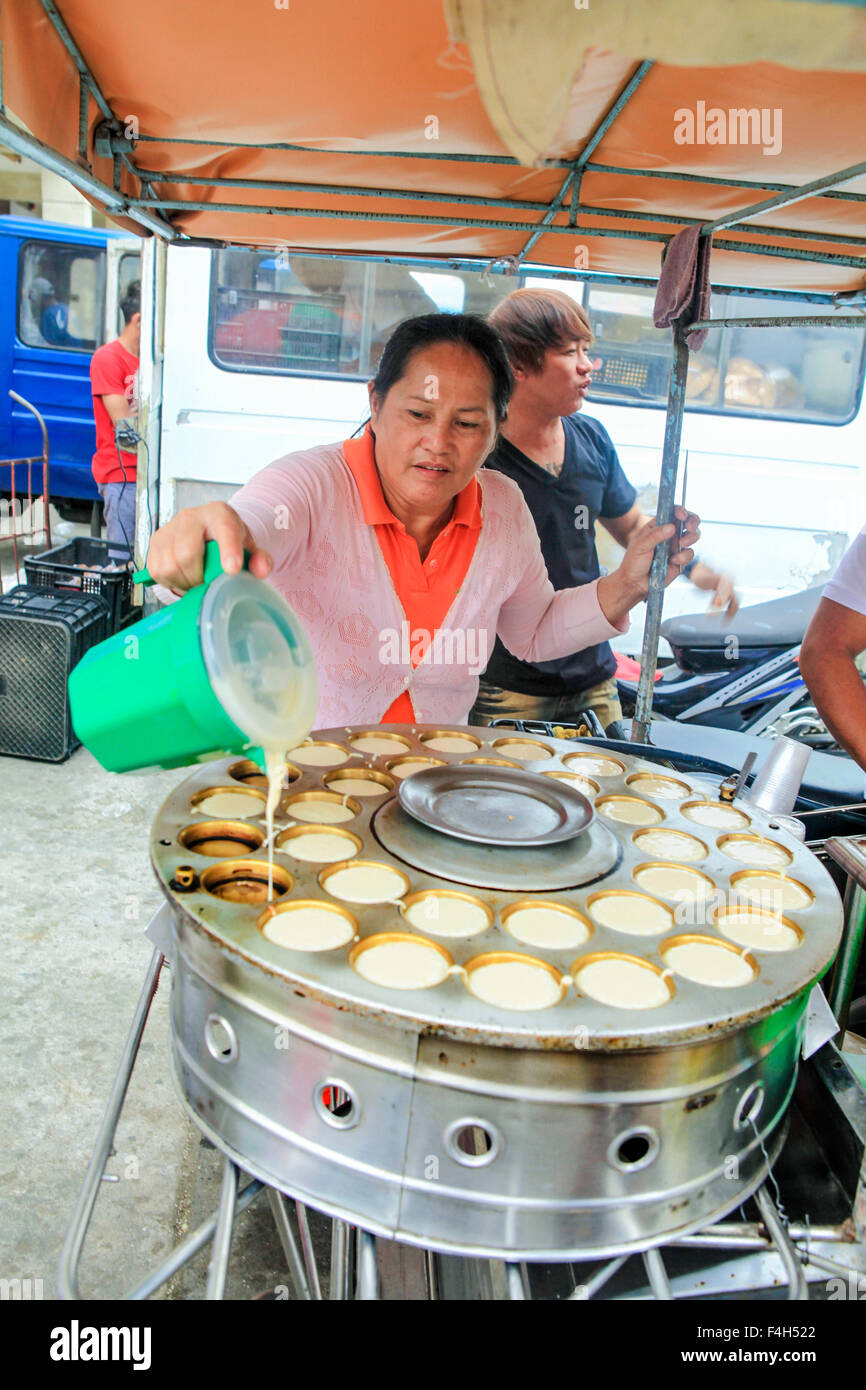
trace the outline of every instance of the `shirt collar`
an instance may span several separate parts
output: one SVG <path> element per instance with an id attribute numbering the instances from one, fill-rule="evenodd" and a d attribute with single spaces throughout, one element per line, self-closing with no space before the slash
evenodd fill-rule
<path id="1" fill-rule="evenodd" d="M 362 436 L 345 440 L 342 445 L 343 453 L 359 491 L 365 523 L 369 525 L 394 525 L 404 529 L 403 525 L 390 509 L 385 499 L 375 461 L 373 434 L 368 424 Z M 480 529 L 482 520 L 480 503 L 481 491 L 477 478 L 473 477 L 465 487 L 457 494 L 450 524 L 461 525 L 473 529 Z"/>

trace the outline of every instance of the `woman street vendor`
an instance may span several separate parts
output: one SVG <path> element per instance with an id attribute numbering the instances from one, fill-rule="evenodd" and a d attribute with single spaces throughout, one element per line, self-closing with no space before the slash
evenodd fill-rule
<path id="1" fill-rule="evenodd" d="M 230 500 L 181 511 L 153 536 L 146 564 L 155 580 L 178 594 L 201 582 L 204 542 L 217 540 L 225 571 L 237 572 L 246 548 L 251 572 L 275 585 L 299 616 L 309 634 L 319 678 L 318 727 L 355 723 L 466 722 L 496 634 L 517 658 L 534 662 L 557 658 L 616 636 L 628 629 L 628 612 L 646 596 L 654 547 L 674 536 L 675 526 L 647 524 L 632 537 L 618 570 L 584 586 L 553 591 L 532 517 L 518 487 L 503 474 L 482 469 L 506 415 L 513 381 L 504 349 L 494 330 L 476 315 L 430 314 L 405 320 L 391 335 L 369 388 L 371 418 L 361 437 L 288 454 L 262 470 Z M 669 560 L 666 584 L 692 559 L 699 518 L 677 507 L 683 546 Z"/>

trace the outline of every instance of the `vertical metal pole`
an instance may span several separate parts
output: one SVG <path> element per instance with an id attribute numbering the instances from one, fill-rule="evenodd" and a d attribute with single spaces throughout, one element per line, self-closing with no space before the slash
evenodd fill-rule
<path id="1" fill-rule="evenodd" d="M 231 1247 L 235 1209 L 237 1200 L 239 1171 L 231 1160 L 226 1158 L 224 1162 L 223 1178 L 218 1218 L 209 1265 L 205 1297 L 209 1301 L 223 1300 L 224 1296 L 228 1264 Z"/>
<path id="2" fill-rule="evenodd" d="M 677 321 L 674 326 L 674 358 L 670 382 L 656 520 L 658 525 L 667 524 L 673 516 L 689 356 L 689 347 L 681 322 Z M 663 543 L 656 548 L 650 573 L 641 659 L 641 671 L 631 735 L 632 742 L 647 742 L 652 710 L 652 702 L 668 555 L 668 543 Z"/>
<path id="3" fill-rule="evenodd" d="M 853 878 L 849 878 L 844 895 L 845 922 L 841 945 L 833 977 L 829 1002 L 844 1039 L 848 1013 L 866 932 L 866 892 Z"/>

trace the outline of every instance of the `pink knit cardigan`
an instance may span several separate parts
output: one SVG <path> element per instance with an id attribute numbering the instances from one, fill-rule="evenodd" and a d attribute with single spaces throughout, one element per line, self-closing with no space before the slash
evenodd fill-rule
<path id="1" fill-rule="evenodd" d="M 555 593 L 549 580 L 533 519 L 517 485 L 499 472 L 481 470 L 477 475 L 482 491 L 482 527 L 468 573 L 436 637 L 414 670 L 411 655 L 412 637 L 372 526 L 365 522 L 359 493 L 339 443 L 288 454 L 262 470 L 230 500 L 258 545 L 272 554 L 275 566 L 268 580 L 282 593 L 304 624 L 312 645 L 320 682 L 317 727 L 378 722 L 400 692 L 409 690 L 417 719 L 426 723 L 465 723 L 478 689 L 478 670 L 483 670 L 497 634 L 516 657 L 533 662 L 554 659 L 608 639 L 628 629 L 628 622 L 613 627 L 603 615 L 597 598 L 597 582 Z"/>

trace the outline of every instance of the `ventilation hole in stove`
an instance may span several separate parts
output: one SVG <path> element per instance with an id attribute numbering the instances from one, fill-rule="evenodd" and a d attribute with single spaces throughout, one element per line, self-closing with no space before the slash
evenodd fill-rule
<path id="1" fill-rule="evenodd" d="M 640 1127 L 625 1132 L 617 1137 L 609 1147 L 607 1157 L 609 1162 L 613 1167 L 622 1172 L 632 1173 L 648 1167 L 655 1159 L 659 1151 L 659 1140 L 655 1131 L 648 1127 Z"/>
<path id="2" fill-rule="evenodd" d="M 762 1108 L 764 1097 L 764 1085 L 759 1081 L 749 1086 L 740 1099 L 737 1105 L 734 1117 L 734 1129 L 740 1131 L 746 1130 L 755 1123 Z"/>
<path id="3" fill-rule="evenodd" d="M 501 1136 L 496 1128 L 488 1121 L 472 1117 L 466 1117 L 453 1122 L 445 1131 L 444 1140 L 446 1151 L 456 1162 L 467 1167 L 481 1167 L 492 1163 L 498 1155 L 502 1146 Z"/>
<path id="4" fill-rule="evenodd" d="M 217 1061 L 225 1064 L 233 1062 L 238 1054 L 238 1047 L 237 1038 L 233 1028 L 227 1021 L 217 1014 L 210 1014 L 206 1022 L 204 1032 L 206 1046 L 212 1057 Z"/>
<path id="5" fill-rule="evenodd" d="M 360 1118 L 360 1106 L 357 1096 L 344 1082 L 336 1079 L 329 1079 L 319 1083 L 314 1093 L 314 1106 L 321 1119 L 334 1128 L 347 1129 L 356 1125 Z"/>

